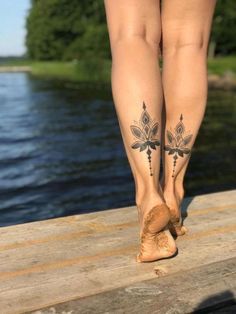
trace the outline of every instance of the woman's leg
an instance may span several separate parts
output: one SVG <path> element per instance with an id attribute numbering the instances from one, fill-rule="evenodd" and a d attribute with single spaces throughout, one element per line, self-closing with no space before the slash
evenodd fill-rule
<path id="1" fill-rule="evenodd" d="M 164 176 L 162 182 L 165 200 L 175 216 L 180 216 L 179 207 L 184 194 L 183 182 L 185 173 L 190 156 L 191 149 L 193 145 L 204 115 L 207 97 L 207 67 L 206 63 L 208 42 L 216 0 L 163 0 L 162 10 L 163 54 L 163 86 L 165 102 L 166 119 L 165 123 L 164 170 Z"/>
<path id="2" fill-rule="evenodd" d="M 160 73 L 158 63 L 158 55 L 161 30 L 159 1 L 155 0 L 104 0 L 109 34 L 112 57 L 112 92 L 121 132 L 125 148 L 134 178 L 136 190 L 136 203 L 140 211 L 140 215 L 141 231 L 144 217 L 154 206 L 162 204 L 163 200 L 159 192 L 158 187 L 160 160 L 160 142 L 162 99 L 162 93 Z M 165 235 L 169 237 L 169 241 L 173 241 L 169 231 L 165 231 Z M 169 213 L 165 220 L 169 220 Z M 172 247 L 176 245 L 171 242 Z"/>

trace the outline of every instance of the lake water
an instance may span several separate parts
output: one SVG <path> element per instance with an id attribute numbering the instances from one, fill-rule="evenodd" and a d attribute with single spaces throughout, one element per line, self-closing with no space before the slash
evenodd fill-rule
<path id="1" fill-rule="evenodd" d="M 123 146 L 109 86 L 103 85 L 97 85 L 77 84 L 76 89 L 49 81 L 37 79 L 26 73 L 0 73 L 0 226 L 4 226 L 88 212 L 120 207 L 134 204 L 134 188 L 133 181 Z M 209 91 L 207 112 L 195 145 L 186 177 L 186 192 L 188 196 L 236 188 L 234 159 L 236 148 L 235 132 L 236 110 L 236 91 Z"/>

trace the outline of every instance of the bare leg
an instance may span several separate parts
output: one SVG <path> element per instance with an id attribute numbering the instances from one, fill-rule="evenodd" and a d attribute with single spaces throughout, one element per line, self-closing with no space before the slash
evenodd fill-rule
<path id="1" fill-rule="evenodd" d="M 158 53 L 161 28 L 159 2 L 156 0 L 121 0 L 117 1 L 109 0 L 105 0 L 105 5 L 110 42 L 112 57 L 112 92 L 121 132 L 125 148 L 134 178 L 136 190 L 136 201 L 139 211 L 139 216 L 141 227 L 140 236 L 145 228 L 145 219 L 153 208 L 158 205 L 162 206 L 164 201 L 158 190 L 158 186 L 160 162 L 160 141 L 161 125 L 162 93 L 160 73 L 158 63 Z M 147 259 L 154 259 L 154 255 L 158 257 L 170 254 L 166 249 L 154 248 L 153 243 L 146 250 L 146 255 Z M 169 219 L 169 212 L 162 215 L 164 219 L 157 219 L 151 229 L 156 230 L 164 228 Z M 175 250 L 175 242 L 167 229 L 164 236 L 168 238 L 168 246 Z"/>
<path id="2" fill-rule="evenodd" d="M 163 49 L 163 87 L 164 91 L 166 116 L 165 137 L 164 177 L 162 179 L 162 187 L 164 191 L 164 197 L 167 203 L 176 219 L 180 217 L 179 207 L 184 195 L 183 181 L 187 166 L 190 156 L 190 152 L 195 140 L 204 115 L 207 97 L 207 68 L 206 64 L 208 43 L 212 19 L 216 1 L 212 0 L 163 0 L 162 13 Z M 184 229 L 179 229 L 177 233 L 184 234 Z"/>

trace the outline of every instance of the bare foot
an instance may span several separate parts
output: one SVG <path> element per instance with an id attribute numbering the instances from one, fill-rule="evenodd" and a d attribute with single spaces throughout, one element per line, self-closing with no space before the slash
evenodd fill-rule
<path id="1" fill-rule="evenodd" d="M 170 213 L 168 207 L 163 203 L 152 207 L 152 209 L 143 215 L 143 218 L 141 213 L 141 225 L 143 226 L 141 229 L 141 238 L 140 253 L 137 255 L 136 260 L 138 262 L 149 262 L 157 260 L 174 256 L 177 252 L 177 248 L 175 242 L 168 229 L 167 225 L 170 219 Z"/>
<path id="2" fill-rule="evenodd" d="M 164 198 L 166 203 L 169 208 L 170 212 L 170 221 L 168 226 L 170 231 L 173 236 L 179 236 L 183 235 L 188 231 L 186 227 L 184 226 L 183 225 L 181 211 L 181 204 L 184 196 L 184 192 L 183 189 L 182 189 L 175 187 L 174 191 L 172 191 L 164 190 Z"/>

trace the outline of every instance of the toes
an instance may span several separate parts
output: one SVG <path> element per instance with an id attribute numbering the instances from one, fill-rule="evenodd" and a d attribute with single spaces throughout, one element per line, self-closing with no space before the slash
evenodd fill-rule
<path id="1" fill-rule="evenodd" d="M 174 236 L 181 236 L 187 233 L 188 231 L 188 229 L 184 226 L 174 225 L 173 223 L 169 223 L 169 225 L 168 225 L 170 233 Z"/>
<path id="2" fill-rule="evenodd" d="M 176 234 L 179 236 L 181 236 L 185 234 L 185 232 L 182 228 L 178 228 L 177 230 L 176 228 Z"/>
<path id="3" fill-rule="evenodd" d="M 185 233 L 184 234 L 188 232 L 188 228 L 184 226 L 182 226 L 181 231 Z"/>
<path id="4" fill-rule="evenodd" d="M 185 226 L 180 226 L 182 227 L 178 227 L 176 230 L 177 235 L 181 236 L 182 235 L 186 234 L 188 230 Z"/>

